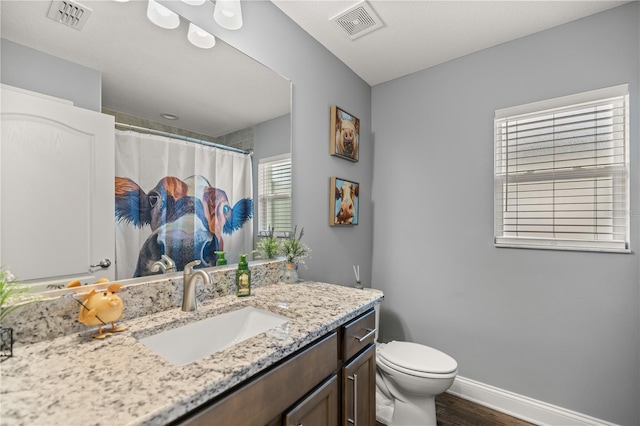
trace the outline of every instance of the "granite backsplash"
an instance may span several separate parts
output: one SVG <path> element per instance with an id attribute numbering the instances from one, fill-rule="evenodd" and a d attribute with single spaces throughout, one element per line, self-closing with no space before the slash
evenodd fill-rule
<path id="1" fill-rule="evenodd" d="M 14 345 L 19 346 L 56 338 L 71 334 L 85 332 L 90 334 L 95 332 L 95 327 L 88 327 L 77 321 L 80 305 L 73 295 L 95 288 L 100 289 L 106 288 L 110 283 L 100 285 L 80 287 L 50 296 L 43 293 L 42 299 L 16 310 L 7 316 L 2 326 L 13 328 Z M 124 304 L 123 320 L 131 319 L 160 312 L 182 306 L 183 273 L 164 274 L 123 281 L 123 286 L 118 293 Z M 224 296 L 235 293 L 235 281 L 236 265 L 230 265 L 204 269 L 213 277 L 213 286 L 203 286 L 200 280 L 196 286 L 196 298 L 199 303 L 215 297 Z M 254 261 L 249 264 L 252 275 L 252 287 L 260 287 L 276 283 L 281 279 L 284 259 L 265 261 Z"/>

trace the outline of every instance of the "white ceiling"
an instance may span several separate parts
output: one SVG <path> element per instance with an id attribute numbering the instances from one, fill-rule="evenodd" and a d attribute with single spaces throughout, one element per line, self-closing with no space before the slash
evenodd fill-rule
<path id="1" fill-rule="evenodd" d="M 46 17 L 52 0 L 0 0 L 1 36 L 6 39 L 102 72 L 102 103 L 103 107 L 202 134 L 216 137 L 289 113 L 291 99 L 289 81 L 219 40 L 214 48 L 205 50 L 192 46 L 186 39 L 188 23 L 183 20 L 177 29 L 167 30 L 155 26 L 146 17 L 146 1 L 117 2 L 112 0 L 77 0 L 93 11 L 81 31 L 64 26 Z M 175 113 L 181 118 L 177 122 L 160 118 L 160 113 Z"/>
<path id="2" fill-rule="evenodd" d="M 219 40 L 213 49 L 203 50 L 191 46 L 186 39 L 187 23 L 183 19 L 178 29 L 164 30 L 150 23 L 146 17 L 146 1 L 140 0 L 121 3 L 111 0 L 78 0 L 93 11 L 82 31 L 66 27 L 47 18 L 51 0 L 0 0 L 1 37 L 102 72 L 104 107 L 206 135 L 218 136 L 288 113 L 290 109 L 290 82 Z M 496 1 L 488 0 L 466 1 L 432 1 L 370 0 L 370 4 L 385 26 L 351 42 L 345 30 L 328 19 L 359 2 L 352 0 L 270 0 L 279 8 L 372 86 L 492 46 L 623 4 L 627 1 Z M 165 120 L 159 116 L 166 111 L 181 116 L 178 122 Z"/>
<path id="3" fill-rule="evenodd" d="M 271 0 L 275 5 L 348 66 L 365 81 L 372 86 L 475 52 L 618 6 L 628 1 L 573 0 L 569 1 L 504 1 L 483 0 L 467 1 L 453 0 L 443 1 L 421 0 L 369 0 L 369 5 L 382 21 L 383 27 L 353 40 L 344 29 L 330 19 L 361 1 L 353 0 Z"/>

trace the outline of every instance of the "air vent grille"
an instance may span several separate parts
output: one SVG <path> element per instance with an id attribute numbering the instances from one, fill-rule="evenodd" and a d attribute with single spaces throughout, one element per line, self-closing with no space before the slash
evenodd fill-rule
<path id="1" fill-rule="evenodd" d="M 53 0 L 52 2 L 47 16 L 51 19 L 62 24 L 78 30 L 82 29 L 91 14 L 92 10 L 84 6 L 70 0 Z"/>
<path id="2" fill-rule="evenodd" d="M 339 26 L 345 30 L 352 40 L 362 36 L 382 27 L 383 23 L 366 1 L 362 1 L 330 19 L 332 21 L 336 22 Z"/>

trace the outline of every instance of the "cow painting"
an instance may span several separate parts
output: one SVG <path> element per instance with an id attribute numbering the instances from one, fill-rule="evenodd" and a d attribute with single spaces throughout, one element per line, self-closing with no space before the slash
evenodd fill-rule
<path id="1" fill-rule="evenodd" d="M 358 222 L 358 213 L 359 183 L 347 181 L 337 178 L 331 178 L 332 203 L 331 204 L 331 216 L 330 225 L 356 225 Z"/>
<path id="2" fill-rule="evenodd" d="M 134 277 L 149 275 L 154 273 L 151 268 L 154 262 L 159 261 L 162 255 L 168 256 L 174 260 L 178 270 L 182 270 L 186 264 L 194 260 L 201 260 L 200 267 L 214 266 L 216 261 L 215 251 L 224 251 L 223 234 L 231 234 L 242 227 L 253 215 L 253 201 L 249 198 L 241 199 L 232 207 L 224 190 L 212 187 L 205 177 L 197 175 L 182 180 L 173 176 L 168 176 L 161 179 L 156 186 L 147 193 L 133 180 L 123 177 L 115 177 L 115 215 L 118 222 L 124 221 L 138 228 L 149 226 L 152 232 L 140 249 Z"/>

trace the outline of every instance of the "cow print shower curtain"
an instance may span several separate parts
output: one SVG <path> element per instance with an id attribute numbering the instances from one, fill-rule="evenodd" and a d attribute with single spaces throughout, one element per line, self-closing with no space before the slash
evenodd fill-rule
<path id="1" fill-rule="evenodd" d="M 224 251 L 229 262 L 236 262 L 240 254 L 250 252 L 253 240 L 251 219 L 253 214 L 252 175 L 251 159 L 249 155 L 161 136 L 116 130 L 115 145 L 116 251 L 116 279 L 122 279 L 159 273 L 154 265 L 164 253 L 175 261 L 178 270 L 182 270 L 185 264 L 193 260 L 201 260 L 200 267 L 214 266 L 217 258 L 216 251 Z"/>

